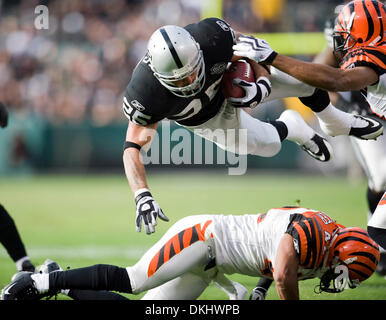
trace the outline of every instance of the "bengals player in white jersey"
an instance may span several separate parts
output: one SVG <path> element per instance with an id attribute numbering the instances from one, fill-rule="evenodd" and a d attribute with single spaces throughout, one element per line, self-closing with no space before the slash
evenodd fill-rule
<path id="1" fill-rule="evenodd" d="M 331 92 L 352 91 L 361 91 L 366 99 L 373 113 L 382 119 L 386 118 L 386 35 L 386 8 L 382 2 L 374 0 L 354 0 L 343 6 L 336 19 L 333 34 L 333 40 L 334 52 L 339 64 L 339 68 L 323 64 L 305 62 L 278 54 L 264 40 L 256 39 L 251 40 L 240 38 L 238 43 L 234 47 L 234 54 L 252 59 L 256 62 L 270 65 L 308 84 Z M 374 213 L 368 223 L 368 231 L 370 235 L 381 247 L 386 248 L 386 218 L 376 210 L 377 214 Z M 321 127 L 324 132 L 334 136 L 334 131 L 340 124 L 326 123 L 320 119 L 320 115 L 329 111 L 327 109 L 317 113 Z M 380 128 L 379 133 L 383 133 L 383 126 L 378 121 L 378 124 L 373 123 L 374 119 L 367 118 L 368 128 L 376 126 Z M 379 185 L 377 194 L 370 196 L 375 199 L 371 202 L 378 202 L 385 185 Z M 384 167 L 382 158 L 376 156 L 375 162 L 381 169 Z M 381 174 L 371 173 L 379 181 Z M 356 127 L 355 131 L 363 131 Z"/>
<path id="2" fill-rule="evenodd" d="M 237 44 L 233 46 L 235 55 L 247 57 L 259 63 L 268 64 L 312 86 L 333 92 L 344 91 L 362 90 L 371 107 L 373 113 L 382 118 L 386 118 L 386 51 L 385 26 L 386 12 L 385 5 L 375 0 L 354 0 L 344 6 L 336 19 L 333 36 L 334 44 L 334 50 L 341 68 L 335 68 L 320 64 L 306 62 L 279 54 L 273 50 L 266 41 L 259 39 L 249 39 L 240 38 Z"/>
<path id="3" fill-rule="evenodd" d="M 155 245 L 149 249 L 135 265 L 125 268 L 108 265 L 96 265 L 84 268 L 46 273 L 24 273 L 2 290 L 2 299 L 6 300 L 37 299 L 64 289 L 71 291 L 91 290 L 95 297 L 99 295 L 109 297 L 107 290 L 136 294 L 147 291 L 143 299 L 181 300 L 196 300 L 212 281 L 222 288 L 232 299 L 244 299 L 247 292 L 243 286 L 228 279 L 225 275 L 237 273 L 255 277 L 263 277 L 274 280 L 280 299 L 299 299 L 298 281 L 316 277 L 320 278 L 318 290 L 328 292 L 341 292 L 347 287 L 354 288 L 373 274 L 379 260 L 379 246 L 370 238 L 365 230 L 354 227 L 346 228 L 321 211 L 297 207 L 283 207 L 269 210 L 267 213 L 246 215 L 204 215 L 188 216 L 175 223 Z"/>

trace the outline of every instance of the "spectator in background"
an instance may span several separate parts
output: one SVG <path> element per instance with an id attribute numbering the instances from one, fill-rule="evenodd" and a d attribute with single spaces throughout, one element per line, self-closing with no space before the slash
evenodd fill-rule
<path id="1" fill-rule="evenodd" d="M 0 41 L 3 45 L 0 51 L 0 100 L 5 102 L 12 111 L 32 112 L 52 122 L 79 122 L 89 118 L 97 125 L 104 125 L 124 121 L 120 109 L 124 88 L 137 62 L 146 50 L 146 43 L 153 30 L 162 25 L 169 24 L 185 25 L 200 19 L 200 2 L 192 0 L 148 0 L 112 0 L 107 2 L 91 0 L 77 1 L 46 1 L 49 11 L 49 30 L 37 30 L 34 26 L 34 8 L 41 2 L 28 0 L 14 1 L 4 0 L 1 5 L 0 34 Z M 308 23 L 305 30 L 290 24 L 297 19 L 290 17 L 306 10 L 315 10 L 307 16 L 314 16 L 324 21 L 324 17 L 320 18 L 322 9 L 307 5 L 307 1 L 278 0 L 272 1 L 250 0 L 239 1 L 223 0 L 224 17 L 244 33 L 259 31 L 267 32 L 292 31 L 322 31 L 323 24 L 318 28 L 315 21 Z M 326 6 L 335 4 L 339 1 L 326 1 Z M 284 16 L 285 19 L 274 20 L 276 16 Z M 296 10 L 292 8 L 303 8 L 304 10 Z M 256 13 L 261 15 L 256 20 Z"/>
<path id="2" fill-rule="evenodd" d="M 2 18 L 0 22 L 0 41 L 5 44 L 5 50 L 0 51 L 0 98 L 15 111 L 23 109 L 41 115 L 49 121 L 58 122 L 68 121 L 75 122 L 82 121 L 90 117 L 99 126 L 122 120 L 120 107 L 124 88 L 122 84 L 128 82 L 131 72 L 139 58 L 144 53 L 147 40 L 153 29 L 165 22 L 165 12 L 173 11 L 175 19 L 188 22 L 197 18 L 198 12 L 192 1 L 136 1 L 114 0 L 107 3 L 93 0 L 77 1 L 49 1 L 47 5 L 49 9 L 49 30 L 35 30 L 34 25 L 34 8 L 38 2 L 22 0 L 17 6 L 8 0 L 3 3 Z"/>

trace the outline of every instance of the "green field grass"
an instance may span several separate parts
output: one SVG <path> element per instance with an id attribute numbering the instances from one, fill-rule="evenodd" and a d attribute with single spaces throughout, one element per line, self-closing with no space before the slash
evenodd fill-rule
<path id="1" fill-rule="evenodd" d="M 346 226 L 366 226 L 366 203 L 365 196 L 366 184 L 365 180 L 350 184 L 345 177 L 301 176 L 278 173 L 274 175 L 252 172 L 242 176 L 229 176 L 225 174 L 204 173 L 176 170 L 172 173 L 150 173 L 147 178 L 154 197 L 171 221 L 167 223 L 160 221 L 156 233 L 149 236 L 135 231 L 135 207 L 132 195 L 124 175 L 52 176 L 8 177 L 0 179 L 0 201 L 8 210 L 16 223 L 32 261 L 36 264 L 41 264 L 47 257 L 55 260 L 64 268 L 69 267 L 74 268 L 100 263 L 115 264 L 123 267 L 134 264 L 143 253 L 178 219 L 186 215 L 207 213 L 238 214 L 264 212 L 270 208 L 286 205 L 295 205 L 298 199 L 301 206 L 322 210 Z M 301 281 L 300 288 L 301 299 L 369 299 L 373 300 L 386 299 L 386 280 L 378 275 L 374 275 L 357 289 L 346 291 L 340 294 L 314 294 L 314 287 L 318 284 L 317 280 Z M 15 266 L 2 246 L 0 248 L 0 287 L 6 285 L 15 271 Z M 199 299 L 227 299 L 226 295 L 213 284 L 203 294 Z M 231 275 L 232 279 L 241 283 L 249 290 L 253 289 L 258 279 L 239 275 Z M 268 299 L 278 299 L 276 292 L 273 286 L 269 291 Z M 129 296 L 139 300 L 140 296 Z"/>

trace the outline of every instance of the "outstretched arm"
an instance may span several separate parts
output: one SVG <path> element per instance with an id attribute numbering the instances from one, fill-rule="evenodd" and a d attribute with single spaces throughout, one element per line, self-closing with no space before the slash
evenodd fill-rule
<path id="1" fill-rule="evenodd" d="M 278 69 L 312 86 L 320 88 L 329 91 L 337 92 L 338 91 L 347 91 L 360 90 L 377 82 L 378 80 L 378 76 L 374 70 L 365 66 L 344 70 L 326 65 L 316 63 L 306 62 L 278 54 L 271 64 Z"/>
<path id="2" fill-rule="evenodd" d="M 349 91 L 362 89 L 377 82 L 379 77 L 376 72 L 369 67 L 362 66 L 344 70 L 321 64 L 307 62 L 299 60 L 279 54 L 273 50 L 265 40 L 255 38 L 248 36 L 240 36 L 237 44 L 233 46 L 234 55 L 246 57 L 260 63 L 269 64 L 301 81 L 313 86 L 329 91 Z"/>
<path id="3" fill-rule="evenodd" d="M 165 221 L 169 221 L 168 217 L 163 212 L 159 205 L 153 198 L 148 188 L 146 180 L 146 173 L 144 165 L 141 159 L 140 150 L 149 148 L 157 127 L 157 123 L 146 126 L 141 126 L 130 122 L 127 130 L 125 148 L 127 143 L 129 143 L 129 147 L 124 149 L 123 156 L 124 167 L 126 176 L 132 191 L 133 191 L 136 204 L 136 230 L 140 232 L 143 221 L 147 235 L 154 232 L 158 217 Z"/>

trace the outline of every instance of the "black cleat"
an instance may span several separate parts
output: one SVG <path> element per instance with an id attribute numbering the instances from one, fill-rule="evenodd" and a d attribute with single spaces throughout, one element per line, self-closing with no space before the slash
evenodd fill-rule
<path id="1" fill-rule="evenodd" d="M 322 162 L 326 162 L 330 160 L 331 158 L 332 152 L 332 148 L 328 141 L 318 134 L 315 134 L 311 139 L 302 145 L 301 144 L 301 148 L 314 158 Z"/>
<path id="2" fill-rule="evenodd" d="M 357 119 L 356 120 L 353 125 L 362 125 L 361 127 L 357 127 L 352 125 L 350 130 L 349 135 L 364 140 L 368 140 L 375 139 L 382 134 L 384 129 L 382 123 L 372 118 L 358 115 L 353 116 Z"/>
<path id="3" fill-rule="evenodd" d="M 1 300 L 39 300 L 41 297 L 36 288 L 33 279 L 31 278 L 32 272 L 22 271 L 15 275 L 13 281 L 2 290 L 1 295 Z"/>

